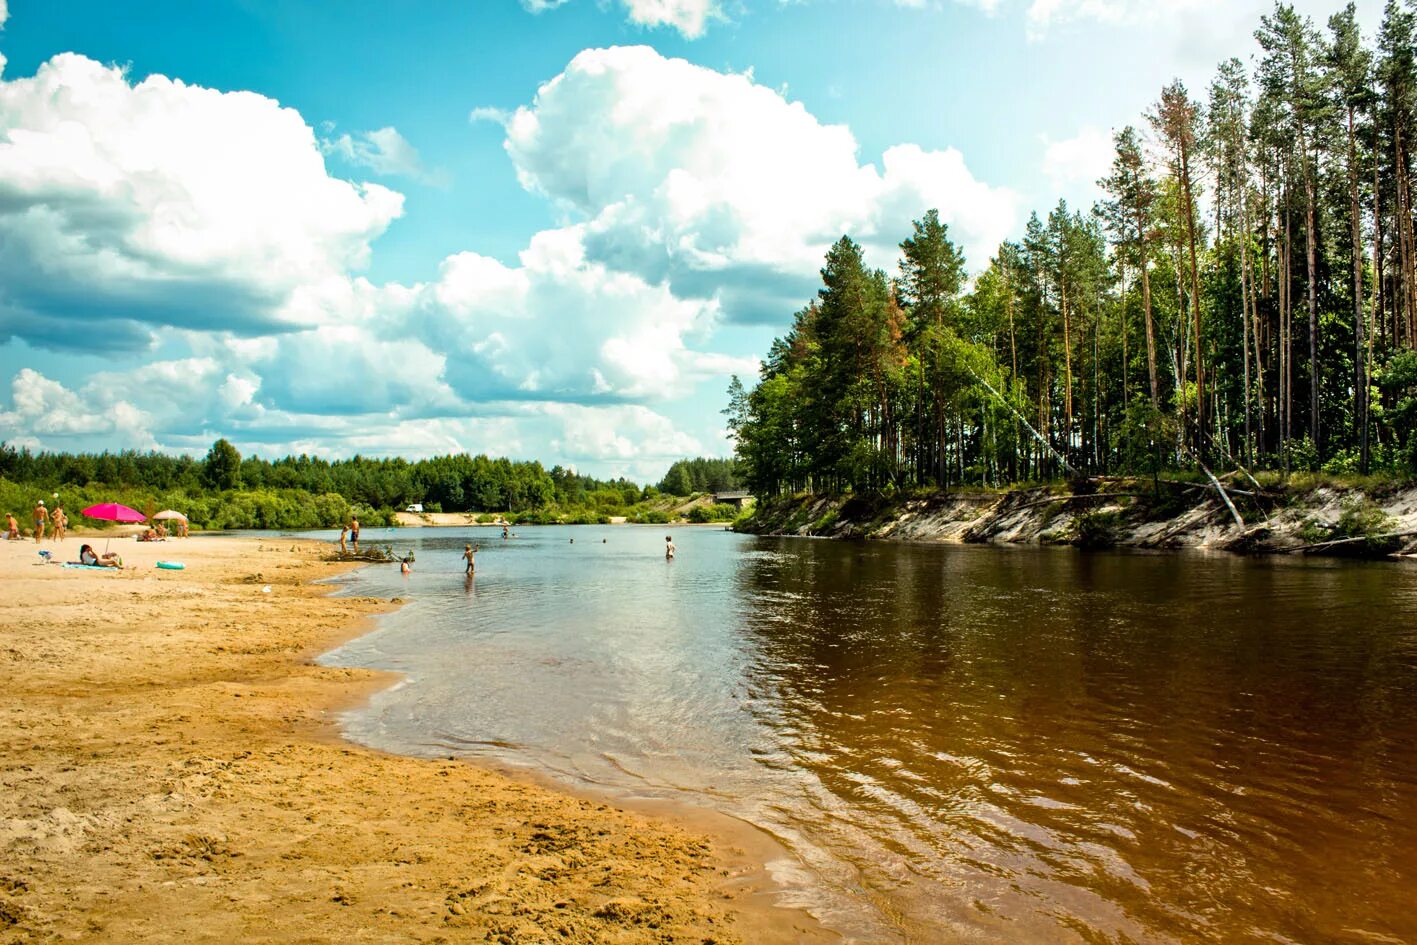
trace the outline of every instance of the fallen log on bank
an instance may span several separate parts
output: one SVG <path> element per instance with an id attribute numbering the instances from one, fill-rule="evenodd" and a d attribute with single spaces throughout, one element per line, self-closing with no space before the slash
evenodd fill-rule
<path id="1" fill-rule="evenodd" d="M 1388 533 L 1376 535 L 1351 537 L 1303 545 L 1290 550 L 1290 554 L 1302 554 L 1364 542 L 1395 541 L 1417 537 L 1417 531 L 1403 531 L 1405 532 Z"/>

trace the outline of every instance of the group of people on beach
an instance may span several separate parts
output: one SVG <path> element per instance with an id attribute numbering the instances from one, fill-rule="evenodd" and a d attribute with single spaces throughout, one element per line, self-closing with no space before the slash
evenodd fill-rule
<path id="1" fill-rule="evenodd" d="M 69 521 L 61 503 L 56 502 L 51 510 L 43 500 L 39 499 L 32 513 L 33 526 L 32 535 L 36 543 L 42 543 L 47 536 L 52 541 L 61 542 L 65 540 Z M 171 533 L 162 521 L 155 522 L 136 537 L 138 541 L 156 541 L 165 540 L 170 536 L 186 538 L 189 533 L 186 519 L 177 518 Z M 13 513 L 7 513 L 5 539 L 14 541 L 22 539 L 19 523 Z"/>
<path id="2" fill-rule="evenodd" d="M 33 511 L 33 536 L 36 543 L 41 543 L 48 533 L 52 541 L 64 541 L 68 524 L 67 516 L 60 504 L 56 503 L 52 511 L 47 507 L 44 499 L 39 499 Z M 6 513 L 6 540 L 22 540 L 18 521 L 12 513 Z"/>
<path id="3" fill-rule="evenodd" d="M 169 530 L 159 521 L 138 535 L 136 540 L 141 542 L 164 541 L 169 537 Z M 187 523 L 179 521 L 176 527 L 178 537 L 187 537 Z"/>

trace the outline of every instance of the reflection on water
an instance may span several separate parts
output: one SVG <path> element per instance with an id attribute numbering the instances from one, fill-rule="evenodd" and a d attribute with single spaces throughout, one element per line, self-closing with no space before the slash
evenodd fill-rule
<path id="1" fill-rule="evenodd" d="M 484 538 L 475 581 L 461 576 L 462 532 L 413 536 L 419 562 L 409 578 L 382 567 L 354 575 L 355 592 L 406 596 L 412 603 L 330 660 L 402 670 L 411 680 L 347 719 L 352 738 L 409 753 L 489 755 L 616 791 L 705 803 L 771 830 L 801 861 L 786 881 L 829 922 L 860 941 L 1081 942 L 1417 941 L 1417 620 L 1417 573 L 1402 567 L 1177 555 L 1081 554 L 1070 550 L 933 547 L 759 539 L 700 529 L 675 534 L 679 558 L 664 562 L 660 529 L 528 529 L 515 541 Z"/>

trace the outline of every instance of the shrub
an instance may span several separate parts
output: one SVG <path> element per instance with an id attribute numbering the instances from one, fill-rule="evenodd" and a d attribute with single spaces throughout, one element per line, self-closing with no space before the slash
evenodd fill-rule
<path id="1" fill-rule="evenodd" d="M 728 504 L 696 505 L 688 514 L 688 520 L 694 523 L 731 522 L 738 516 L 738 510 L 735 506 Z"/>
<path id="2" fill-rule="evenodd" d="M 1291 440 L 1286 444 L 1285 453 L 1288 467 L 1291 471 L 1310 472 L 1316 472 L 1320 467 L 1317 448 L 1310 437 L 1306 436 L 1301 440 Z"/>
<path id="3" fill-rule="evenodd" d="M 1094 511 L 1081 514 L 1074 519 L 1074 542 L 1078 547 L 1095 549 L 1113 547 L 1118 543 L 1121 520 L 1121 512 L 1114 511 Z"/>

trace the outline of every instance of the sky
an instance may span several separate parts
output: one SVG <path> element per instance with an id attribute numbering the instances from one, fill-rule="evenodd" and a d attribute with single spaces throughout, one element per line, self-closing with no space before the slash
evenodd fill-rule
<path id="1" fill-rule="evenodd" d="M 825 248 L 844 233 L 862 243 L 871 264 L 893 272 L 912 221 L 936 207 L 976 272 L 1036 209 L 1090 205 L 1111 159 L 1111 131 L 1136 123 L 1173 77 L 1202 95 L 1220 59 L 1255 55 L 1252 33 L 1270 3 L 1245 0 L 388 0 L 147 0 L 139 4 L 0 0 L 0 441 L 33 449 L 203 452 L 220 436 L 248 455 L 423 456 L 468 451 L 653 482 L 675 458 L 731 453 L 721 413 L 730 376 L 756 377 L 759 358 L 814 293 Z M 1298 0 L 1320 27 L 1339 4 Z M 1360 21 L 1371 36 L 1381 4 L 1358 3 Z"/>

